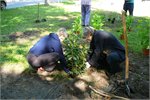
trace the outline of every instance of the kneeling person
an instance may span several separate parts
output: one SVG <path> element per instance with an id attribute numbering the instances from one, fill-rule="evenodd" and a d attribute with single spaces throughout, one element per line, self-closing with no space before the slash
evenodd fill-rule
<path id="1" fill-rule="evenodd" d="M 50 33 L 50 34 L 45 36 L 42 38 L 31 48 L 27 57 L 28 63 L 30 64 L 33 69 L 38 70 L 38 69 L 42 69 L 49 72 L 52 71 L 55 67 L 56 66 L 58 65 L 58 61 L 60 61 L 60 65 L 64 70 L 67 73 L 71 72 L 66 68 L 66 62 L 63 52 L 62 48 L 61 41 L 63 41 L 66 36 L 67 38 L 67 34 L 65 29 L 63 28 L 59 29 L 59 30 L 57 34 L 55 33 Z"/>
<path id="2" fill-rule="evenodd" d="M 101 67 L 99 66 L 106 67 L 107 67 L 108 71 L 109 72 L 113 74 L 119 71 L 120 71 L 120 66 L 119 66 L 121 62 L 123 62 L 125 59 L 125 49 L 123 45 L 118 41 L 120 40 L 116 40 L 118 39 L 110 33 L 104 31 L 98 30 L 94 30 L 94 28 L 90 27 L 85 27 L 84 32 L 84 39 L 85 37 L 87 41 L 90 41 L 90 50 L 88 56 L 88 60 L 87 58 L 88 63 L 92 66 Z"/>

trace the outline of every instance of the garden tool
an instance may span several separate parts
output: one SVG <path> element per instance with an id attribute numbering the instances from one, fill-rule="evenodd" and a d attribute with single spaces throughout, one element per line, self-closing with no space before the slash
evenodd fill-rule
<path id="1" fill-rule="evenodd" d="M 41 19 L 40 21 L 40 15 L 39 8 L 40 10 L 39 6 L 39 2 L 38 4 L 38 8 L 37 15 L 37 20 L 35 20 L 36 23 L 45 22 L 47 20 L 45 19 Z"/>
<path id="2" fill-rule="evenodd" d="M 40 22 L 39 15 L 39 2 L 38 4 L 38 8 L 37 15 L 37 20 L 36 18 L 35 22 L 38 23 Z"/>
<path id="3" fill-rule="evenodd" d="M 126 26 L 125 15 L 125 11 L 122 11 L 122 20 L 123 28 L 123 32 L 125 40 L 125 59 L 126 57 L 125 62 L 125 82 L 126 92 L 129 97 L 131 96 L 131 90 L 128 84 L 129 76 L 129 64 L 128 51 L 128 40 L 126 30 Z"/>

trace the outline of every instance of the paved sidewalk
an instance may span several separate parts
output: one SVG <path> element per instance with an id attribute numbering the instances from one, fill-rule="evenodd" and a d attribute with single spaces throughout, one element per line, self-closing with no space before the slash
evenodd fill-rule
<path id="1" fill-rule="evenodd" d="M 39 3 L 42 4 L 44 4 L 44 0 L 28 0 L 24 1 L 17 1 L 11 2 L 7 2 L 7 9 L 15 8 L 27 6 L 36 5 Z"/>
<path id="2" fill-rule="evenodd" d="M 92 6 L 96 8 L 97 8 L 109 11 L 114 11 L 120 13 L 121 13 L 121 12 L 123 8 L 124 0 L 103 0 L 102 2 L 98 2 L 94 3 L 93 4 Z M 150 1 L 135 0 L 134 1 L 134 13 L 133 11 L 134 16 L 149 16 L 150 18 L 150 10 L 149 12 L 150 6 Z"/>
<path id="3" fill-rule="evenodd" d="M 123 8 L 124 0 L 100 0 L 99 2 L 97 1 L 93 1 L 92 4 L 92 8 L 97 9 L 105 10 L 109 11 L 113 11 L 116 12 L 121 13 L 121 12 Z M 134 9 L 134 16 L 149 16 L 150 18 L 150 10 L 149 12 L 150 6 L 150 1 L 135 0 Z M 37 5 L 38 3 L 43 4 L 44 4 L 44 0 L 26 0 L 28 1 L 22 0 L 24 1 L 12 2 L 8 2 L 8 4 L 7 9 L 20 7 L 33 5 Z M 77 3 L 74 5 L 65 5 L 65 8 L 64 5 L 61 3 L 50 3 L 50 5 L 56 4 L 57 5 L 63 7 L 72 12 L 77 11 L 75 12 L 80 12 L 81 8 L 80 10 L 80 0 L 76 1 L 78 0 L 74 1 Z"/>

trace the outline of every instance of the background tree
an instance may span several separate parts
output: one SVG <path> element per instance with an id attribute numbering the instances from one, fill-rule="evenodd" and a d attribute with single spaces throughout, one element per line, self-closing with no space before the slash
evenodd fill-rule
<path id="1" fill-rule="evenodd" d="M 49 5 L 48 0 L 45 0 L 45 5 Z"/>

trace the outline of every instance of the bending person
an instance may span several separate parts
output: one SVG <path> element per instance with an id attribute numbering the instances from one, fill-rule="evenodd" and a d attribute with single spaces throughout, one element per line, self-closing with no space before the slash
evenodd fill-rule
<path id="1" fill-rule="evenodd" d="M 37 70 L 42 68 L 44 70 L 49 72 L 53 70 L 57 65 L 61 66 L 64 70 L 65 72 L 69 74 L 71 72 L 66 68 L 67 66 L 66 61 L 64 56 L 62 48 L 61 41 L 63 41 L 67 36 L 66 30 L 64 28 L 60 28 L 62 29 L 59 29 L 58 33 L 50 33 L 50 34 L 43 37 L 31 48 L 27 57 L 28 62 L 31 66 L 33 69 Z M 60 61 L 60 64 L 57 62 Z"/>
<path id="2" fill-rule="evenodd" d="M 98 30 L 94 30 L 94 28 L 90 27 L 85 27 L 85 29 L 84 36 L 86 40 L 90 42 L 90 51 L 88 53 L 87 66 L 89 63 L 89 65 L 97 67 L 103 67 L 109 71 L 107 72 L 111 72 L 109 73 L 113 74 L 119 71 L 120 71 L 121 67 L 120 69 L 120 63 L 124 61 L 125 59 L 125 49 L 123 45 L 118 41 L 120 40 L 116 40 L 118 39 L 110 33 L 104 31 Z"/>

